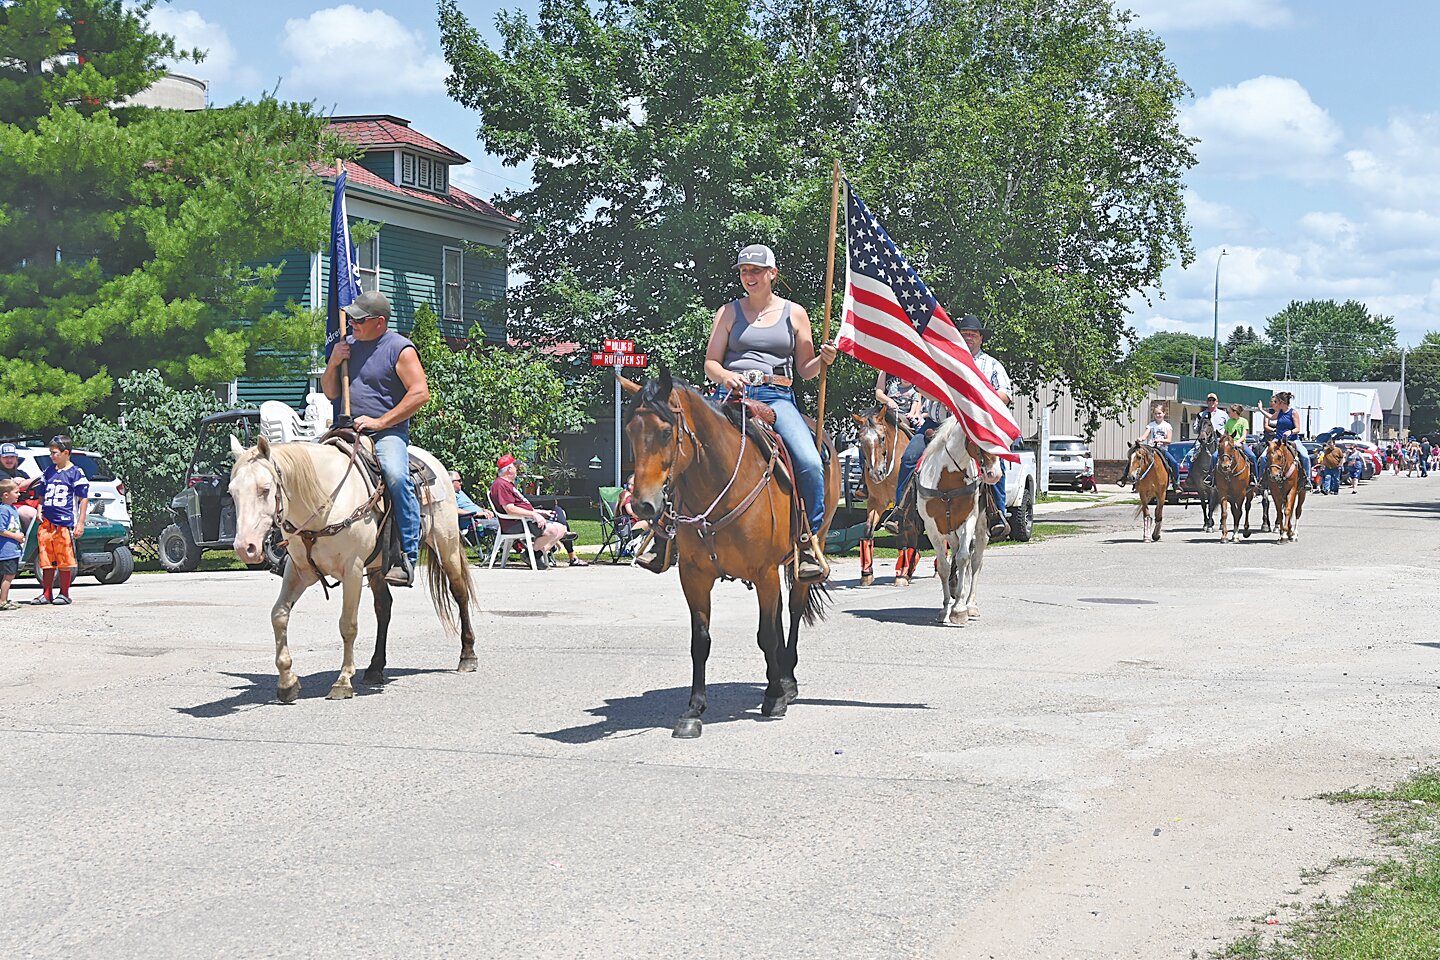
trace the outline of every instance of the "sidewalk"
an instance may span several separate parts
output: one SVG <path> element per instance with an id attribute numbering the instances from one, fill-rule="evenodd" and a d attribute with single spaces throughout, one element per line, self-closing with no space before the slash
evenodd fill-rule
<path id="1" fill-rule="evenodd" d="M 1087 494 L 1068 492 L 1061 492 L 1054 494 L 1065 499 L 1036 503 L 1034 507 L 1034 516 L 1039 517 L 1126 502 L 1135 500 L 1136 496 L 1132 490 L 1116 490 L 1112 487 L 1111 491 Z"/>

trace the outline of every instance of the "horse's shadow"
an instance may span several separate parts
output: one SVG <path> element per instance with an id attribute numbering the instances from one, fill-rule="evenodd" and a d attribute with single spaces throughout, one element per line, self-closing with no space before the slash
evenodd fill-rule
<path id="1" fill-rule="evenodd" d="M 668 728 L 686 707 L 690 692 L 688 686 L 645 691 L 640 695 L 607 699 L 602 705 L 588 709 L 586 713 L 599 718 L 594 722 L 547 732 L 533 731 L 517 731 L 522 734 L 562 743 L 579 745 L 619 736 L 626 736 Z M 706 725 L 744 720 L 772 722 L 761 714 L 759 709 L 765 686 L 755 683 L 732 682 L 707 685 L 707 708 L 703 719 Z M 900 709 L 929 710 L 928 704 L 876 702 L 806 697 L 802 694 L 791 707 L 843 706 Z"/>
<path id="2" fill-rule="evenodd" d="M 937 603 L 931 606 L 921 607 L 907 607 L 868 609 L 850 609 L 844 612 L 851 616 L 883 623 L 900 623 L 908 625 L 942 627 L 940 620 L 940 605 Z"/>
<path id="3" fill-rule="evenodd" d="M 231 688 L 234 692 L 226 697 L 189 707 L 173 707 L 173 711 L 198 719 L 210 719 L 228 716 L 247 708 L 270 704 L 278 704 L 276 674 L 272 672 L 251 674 L 223 672 L 220 674 L 243 682 Z M 405 669 L 387 668 L 385 685 L 370 685 L 363 681 L 363 667 L 359 667 L 352 683 L 356 698 L 382 694 L 388 685 L 398 679 L 416 675 L 454 672 L 443 668 L 420 669 Z M 338 673 L 334 670 L 317 672 L 301 677 L 301 700 L 325 699 Z"/>

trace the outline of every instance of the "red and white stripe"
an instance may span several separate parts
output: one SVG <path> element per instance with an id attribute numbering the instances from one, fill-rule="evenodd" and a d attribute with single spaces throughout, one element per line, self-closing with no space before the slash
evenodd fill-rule
<path id="1" fill-rule="evenodd" d="M 938 306 L 923 336 L 914 328 L 890 285 L 849 270 L 847 255 L 847 278 L 843 317 L 837 349 L 884 372 L 916 384 L 925 393 L 944 403 L 962 423 L 967 435 L 985 452 L 1016 462 L 1019 457 L 1010 451 L 1010 444 L 1021 432 L 995 388 L 977 367 L 960 333 L 942 307 Z"/>

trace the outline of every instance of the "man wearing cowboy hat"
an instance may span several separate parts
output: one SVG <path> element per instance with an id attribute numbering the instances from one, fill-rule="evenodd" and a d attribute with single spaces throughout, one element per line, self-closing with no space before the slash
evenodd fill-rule
<path id="1" fill-rule="evenodd" d="M 956 325 L 982 375 L 986 377 L 1007 408 L 1011 402 L 1012 383 L 1004 366 L 999 360 L 982 349 L 984 340 L 990 332 L 974 314 L 967 314 L 960 318 Z M 1006 517 L 1005 480 L 1005 461 L 1001 458 L 999 481 L 988 480 L 995 505 L 995 510 L 989 530 L 990 539 L 999 539 L 1009 535 L 1010 530 Z"/>

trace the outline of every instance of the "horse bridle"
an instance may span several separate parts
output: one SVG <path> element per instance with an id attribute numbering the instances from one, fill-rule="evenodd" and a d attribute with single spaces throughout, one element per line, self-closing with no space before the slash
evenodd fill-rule
<path id="1" fill-rule="evenodd" d="M 879 476 L 875 476 L 875 472 L 867 462 L 866 469 L 867 474 L 873 477 L 877 484 L 885 482 L 895 470 L 897 463 L 898 439 L 902 431 L 898 424 L 893 427 L 889 453 L 886 459 L 886 468 Z M 872 422 L 866 429 L 866 433 L 871 433 L 878 430 L 878 426 Z"/>

